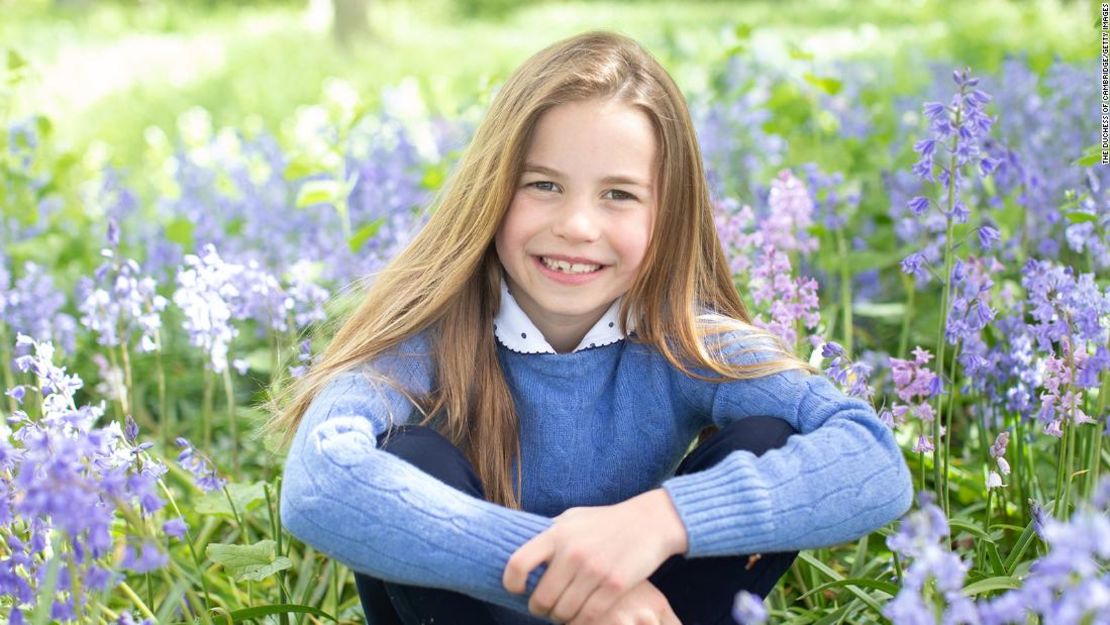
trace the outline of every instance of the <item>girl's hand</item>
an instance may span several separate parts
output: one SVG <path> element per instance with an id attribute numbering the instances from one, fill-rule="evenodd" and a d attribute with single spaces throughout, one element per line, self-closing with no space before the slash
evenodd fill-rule
<path id="1" fill-rule="evenodd" d="M 554 525 L 519 548 L 508 561 L 503 577 L 503 585 L 510 593 L 523 593 L 529 572 L 541 563 L 548 562 L 548 567 L 530 598 L 529 611 L 537 616 L 563 622 L 592 624 L 609 611 L 624 594 L 649 577 L 671 555 L 685 553 L 687 539 L 685 529 L 667 493 L 660 488 L 615 505 L 572 508 L 557 516 Z"/>
<path id="2" fill-rule="evenodd" d="M 603 615 L 594 625 L 682 625 L 665 596 L 649 580 L 644 580 L 620 597 L 610 610 Z M 576 619 L 567 625 L 591 625 L 590 623 L 582 619 Z"/>

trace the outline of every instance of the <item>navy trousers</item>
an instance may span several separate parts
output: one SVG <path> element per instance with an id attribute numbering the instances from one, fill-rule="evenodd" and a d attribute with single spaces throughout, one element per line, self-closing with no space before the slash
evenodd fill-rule
<path id="1" fill-rule="evenodd" d="M 735 595 L 742 589 L 764 598 L 791 566 L 798 552 L 762 553 L 757 559 L 746 555 L 723 557 L 686 558 L 680 554 L 670 557 L 648 579 L 665 596 L 682 625 L 734 625 L 731 611 Z M 356 583 L 369 625 L 540 625 L 548 621 L 476 599 L 464 594 L 442 589 L 401 585 L 356 573 Z M 380 448 L 401 458 L 456 489 L 484 499 L 483 490 L 475 471 L 461 451 L 431 427 L 402 425 L 379 437 Z M 734 450 L 743 449 L 758 455 L 784 445 L 790 435 L 797 433 L 787 422 L 771 417 L 747 417 L 713 433 L 686 456 L 676 471 L 676 476 L 711 468 Z"/>

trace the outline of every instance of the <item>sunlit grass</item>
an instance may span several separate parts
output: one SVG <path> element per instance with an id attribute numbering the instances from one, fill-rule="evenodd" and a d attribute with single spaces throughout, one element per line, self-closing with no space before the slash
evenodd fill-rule
<path id="1" fill-rule="evenodd" d="M 749 48 L 762 60 L 788 61 L 791 48 L 813 54 L 815 64 L 839 58 L 938 58 L 976 64 L 976 71 L 995 71 L 1006 53 L 1026 53 L 1034 66 L 1046 66 L 1055 56 L 1068 60 L 1091 58 L 1094 38 L 1082 3 L 984 1 L 972 3 L 825 0 L 816 2 L 583 2 L 527 4 L 500 19 L 464 20 L 455 16 L 446 2 L 372 2 L 372 39 L 348 51 L 334 46 L 327 28 L 327 0 L 314 0 L 310 3 L 242 8 L 221 6 L 205 11 L 193 5 L 154 3 L 138 7 L 99 3 L 86 10 L 55 11 L 46 2 L 25 2 L 3 10 L 11 17 L 0 22 L 0 39 L 20 50 L 37 68 L 22 101 L 28 111 L 44 111 L 57 121 L 62 142 L 82 146 L 97 140 L 109 144 L 116 164 L 136 164 L 142 156 L 143 129 L 152 124 L 171 130 L 179 114 L 194 105 L 210 109 L 217 124 L 239 124 L 247 116 L 258 116 L 271 128 L 298 106 L 318 101 L 323 80 L 330 75 L 347 79 L 372 102 L 383 87 L 416 75 L 433 113 L 451 114 L 541 46 L 589 28 L 615 29 L 640 39 L 668 65 L 685 90 L 702 88 L 706 66 L 727 52 L 733 27 L 742 23 L 754 28 Z"/>

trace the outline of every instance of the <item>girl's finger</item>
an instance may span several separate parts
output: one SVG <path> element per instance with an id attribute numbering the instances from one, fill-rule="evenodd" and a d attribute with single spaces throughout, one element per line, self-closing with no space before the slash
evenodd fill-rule
<path id="1" fill-rule="evenodd" d="M 608 588 L 604 585 L 597 585 L 592 593 L 585 598 L 580 609 L 582 612 L 588 610 L 592 613 L 600 616 L 605 614 L 617 603 L 620 598 L 620 594 Z"/>
<path id="2" fill-rule="evenodd" d="M 532 594 L 529 603 L 529 610 L 535 614 L 546 617 L 550 615 L 556 604 L 571 585 L 574 580 L 574 573 L 575 567 L 567 565 L 565 560 L 556 556 L 551 561 Z"/>
<path id="3" fill-rule="evenodd" d="M 585 576 L 579 571 L 573 582 L 556 605 L 553 614 L 573 615 L 578 622 L 585 622 L 583 615 L 591 613 L 599 617 L 607 613 L 619 596 L 599 584 L 597 579 Z"/>
<path id="4" fill-rule="evenodd" d="M 510 593 L 519 594 L 525 592 L 527 579 L 531 571 L 540 564 L 549 560 L 553 553 L 553 545 L 545 531 L 527 542 L 512 555 L 506 565 L 502 580 L 503 585 Z M 546 578 L 550 570 L 543 576 Z"/>

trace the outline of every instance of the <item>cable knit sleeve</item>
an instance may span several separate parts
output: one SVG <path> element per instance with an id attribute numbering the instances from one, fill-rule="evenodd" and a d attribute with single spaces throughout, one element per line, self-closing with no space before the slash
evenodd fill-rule
<path id="1" fill-rule="evenodd" d="M 283 524 L 294 536 L 354 570 L 394 583 L 450 589 L 527 614 L 528 599 L 546 568 L 543 564 L 532 571 L 524 595 L 512 595 L 501 584 L 503 569 L 514 551 L 553 524 L 548 517 L 510 509 L 466 495 L 376 446 L 377 436 L 386 429 L 385 415 L 392 411 L 398 423 L 406 423 L 414 410 L 408 400 L 387 384 L 378 389 L 359 371 L 338 375 L 315 397 L 297 429 L 285 465 L 280 511 Z M 374 369 L 396 375 L 414 391 L 426 390 L 431 382 L 429 359 L 410 349 L 409 355 L 376 362 Z"/>
<path id="2" fill-rule="evenodd" d="M 854 540 L 879 528 L 904 514 L 913 502 L 910 471 L 890 429 L 880 421 L 870 404 L 842 393 L 824 376 L 794 370 L 754 379 L 719 383 L 705 382 L 678 373 L 684 394 L 692 403 L 691 410 L 710 415 L 714 424 L 721 427 L 740 419 L 757 415 L 781 418 L 798 431 L 784 446 L 757 457 L 749 451 L 737 450 L 709 470 L 670 478 L 663 482 L 688 532 L 688 557 L 788 551 L 822 547 Z M 768 352 L 758 351 L 759 344 L 733 331 L 725 340 L 741 339 L 723 352 L 730 362 L 748 364 L 770 359 Z"/>

